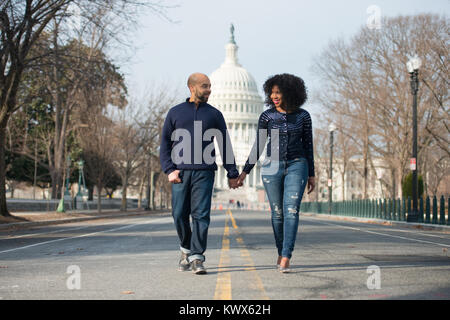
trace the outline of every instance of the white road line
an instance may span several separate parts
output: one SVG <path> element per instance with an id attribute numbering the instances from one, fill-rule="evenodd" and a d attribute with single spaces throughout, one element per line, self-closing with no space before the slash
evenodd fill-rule
<path id="1" fill-rule="evenodd" d="M 130 218 L 128 217 L 117 217 L 114 221 L 107 223 L 98 224 L 94 224 L 86 226 L 80 226 L 82 227 L 68 229 L 66 228 L 58 230 L 41 232 L 40 233 L 26 234 L 14 236 L 6 236 L 0 237 L 0 240 L 4 240 L 22 238 L 35 236 L 51 234 L 63 232 L 68 231 L 72 231 L 90 228 L 98 226 L 104 226 L 112 224 L 119 223 L 122 221 L 127 220 Z M 87 221 L 97 221 L 97 219 L 89 219 L 89 220 L 73 222 L 74 223 L 83 223 Z"/>
<path id="2" fill-rule="evenodd" d="M 433 234 L 429 234 L 421 232 L 418 232 L 413 230 L 409 230 L 393 229 L 389 229 L 389 231 L 402 232 L 407 233 L 411 233 L 417 235 L 422 235 L 422 236 L 438 238 L 443 239 L 450 239 L 450 237 L 446 237 L 438 235 Z M 385 227 L 384 229 L 386 229 Z"/>
<path id="3" fill-rule="evenodd" d="M 423 240 L 405 237 L 394 235 L 378 232 L 360 229 L 360 228 L 345 226 L 338 224 L 331 223 L 327 223 L 322 221 L 316 221 L 318 222 L 327 225 L 341 227 L 341 228 L 354 230 L 367 233 L 385 236 L 401 239 L 405 240 L 409 240 L 418 242 L 436 245 L 444 247 L 449 247 L 450 245 L 449 244 L 445 244 L 434 242 Z"/>
<path id="4" fill-rule="evenodd" d="M 62 229 L 53 231 L 37 233 L 30 234 L 26 234 L 15 236 L 8 236 L 0 237 L 0 240 L 16 239 L 21 238 L 36 236 L 43 235 L 58 233 L 67 231 L 69 232 L 82 229 L 91 228 L 100 225 L 91 225 L 89 226 L 84 226 L 76 228 L 67 229 Z M 102 224 L 103 225 L 107 225 L 117 223 L 117 221 L 114 222 Z"/>
<path id="5" fill-rule="evenodd" d="M 168 219 L 168 217 L 165 217 L 157 219 L 146 222 L 143 222 L 130 225 L 128 225 L 116 228 L 99 231 L 80 235 L 71 237 L 63 238 L 52 240 L 36 243 L 34 244 L 21 247 L 0 251 L 0 254 L 25 249 L 32 247 L 57 242 L 66 240 L 79 238 L 86 237 L 101 233 L 115 231 L 123 229 L 130 228 L 135 226 L 147 224 L 152 223 L 159 220 Z"/>

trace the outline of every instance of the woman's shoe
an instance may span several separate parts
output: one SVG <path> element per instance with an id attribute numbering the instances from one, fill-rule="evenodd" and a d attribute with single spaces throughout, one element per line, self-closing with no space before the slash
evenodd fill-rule
<path id="1" fill-rule="evenodd" d="M 287 263 L 283 264 L 286 266 L 282 266 L 280 261 L 278 270 L 282 273 L 286 273 L 290 272 L 289 264 L 289 260 L 288 258 L 284 258 L 287 259 Z"/>
<path id="2" fill-rule="evenodd" d="M 289 267 L 281 267 L 280 265 L 279 270 L 281 273 L 289 273 L 291 271 Z"/>

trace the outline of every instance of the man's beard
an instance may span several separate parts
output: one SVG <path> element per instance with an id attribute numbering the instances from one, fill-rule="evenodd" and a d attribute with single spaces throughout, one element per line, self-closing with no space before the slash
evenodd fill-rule
<path id="1" fill-rule="evenodd" d="M 209 97 L 210 96 L 201 95 L 197 94 L 197 99 L 201 102 L 207 102 Z"/>

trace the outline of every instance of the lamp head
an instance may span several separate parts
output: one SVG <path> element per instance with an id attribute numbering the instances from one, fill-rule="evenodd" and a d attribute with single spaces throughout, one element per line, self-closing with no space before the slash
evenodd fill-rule
<path id="1" fill-rule="evenodd" d="M 330 123 L 328 127 L 329 131 L 330 132 L 334 132 L 337 128 L 333 123 Z"/>
<path id="2" fill-rule="evenodd" d="M 415 71 L 419 70 L 419 69 L 421 66 L 422 62 L 420 58 L 416 55 L 410 59 L 407 63 L 407 68 L 409 73 L 413 73 Z"/>

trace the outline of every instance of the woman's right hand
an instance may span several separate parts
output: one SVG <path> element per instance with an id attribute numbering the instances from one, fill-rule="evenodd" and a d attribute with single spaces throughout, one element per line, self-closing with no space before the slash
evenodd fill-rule
<path id="1" fill-rule="evenodd" d="M 243 185 L 243 181 L 245 180 L 247 174 L 243 171 L 239 176 L 238 179 L 238 184 Z"/>
<path id="2" fill-rule="evenodd" d="M 315 177 L 309 177 L 308 180 L 307 184 L 308 192 L 306 193 L 310 194 L 315 188 Z"/>

